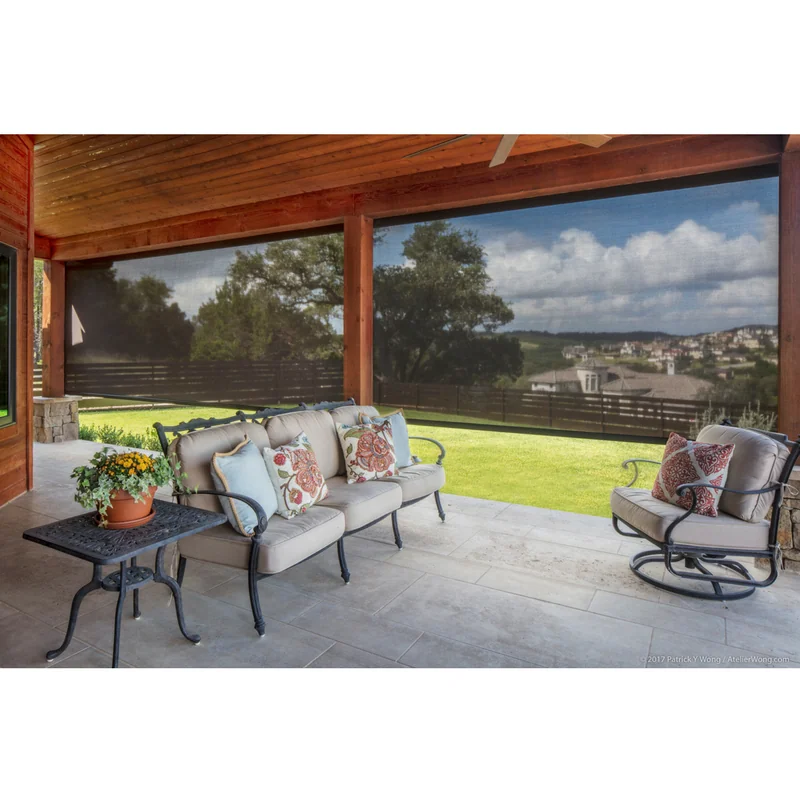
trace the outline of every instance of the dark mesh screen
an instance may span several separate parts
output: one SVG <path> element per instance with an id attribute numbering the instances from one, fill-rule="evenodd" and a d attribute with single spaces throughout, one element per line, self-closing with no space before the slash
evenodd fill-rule
<path id="1" fill-rule="evenodd" d="M 295 239 L 117 261 L 87 266 L 69 266 L 67 273 L 67 306 L 66 382 L 69 393 L 253 406 L 342 398 L 342 303 L 343 241 L 340 232 Z"/>
<path id="2" fill-rule="evenodd" d="M 774 425 L 777 400 L 778 286 L 777 177 L 762 178 L 595 199 L 383 227 L 377 231 L 374 258 L 376 403 L 413 409 L 417 417 L 654 437 L 665 437 L 673 430 L 688 434 L 704 423 L 727 416 L 761 427 Z"/>

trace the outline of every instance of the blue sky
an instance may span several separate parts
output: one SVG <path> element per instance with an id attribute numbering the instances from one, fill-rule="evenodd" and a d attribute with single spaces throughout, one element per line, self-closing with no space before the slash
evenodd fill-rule
<path id="1" fill-rule="evenodd" d="M 777 323 L 777 178 L 764 179 L 455 218 L 454 226 L 475 230 L 487 252 L 488 269 L 497 292 L 512 304 L 516 318 L 509 327 L 581 331 L 659 329 L 679 334 L 700 332 L 756 322 Z M 402 225 L 383 229 L 384 241 L 376 246 L 375 264 L 403 264 L 402 243 L 414 226 Z"/>

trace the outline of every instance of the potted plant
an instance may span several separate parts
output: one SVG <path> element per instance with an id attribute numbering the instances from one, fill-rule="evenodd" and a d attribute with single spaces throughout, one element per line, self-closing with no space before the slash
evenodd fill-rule
<path id="1" fill-rule="evenodd" d="M 107 447 L 93 455 L 88 466 L 76 467 L 70 476 L 76 480 L 75 500 L 87 509 L 97 508 L 100 526 L 110 528 L 122 528 L 135 527 L 149 521 L 155 513 L 152 508 L 154 495 L 158 487 L 166 485 L 175 480 L 180 487 L 180 476 L 175 473 L 166 458 L 162 456 L 151 456 L 137 451 L 117 452 Z"/>

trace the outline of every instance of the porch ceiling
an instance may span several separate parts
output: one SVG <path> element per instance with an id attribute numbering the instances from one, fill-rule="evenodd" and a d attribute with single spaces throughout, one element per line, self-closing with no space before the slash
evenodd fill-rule
<path id="1" fill-rule="evenodd" d="M 486 170 L 499 141 L 499 135 L 477 135 L 408 160 L 404 156 L 450 138 L 443 135 L 39 135 L 34 137 L 35 215 L 36 234 L 53 239 L 96 232 L 289 196 L 468 165 L 486 164 Z M 530 155 L 566 147 L 565 154 L 592 149 L 553 135 L 521 135 L 516 143 L 508 165 L 528 163 Z"/>

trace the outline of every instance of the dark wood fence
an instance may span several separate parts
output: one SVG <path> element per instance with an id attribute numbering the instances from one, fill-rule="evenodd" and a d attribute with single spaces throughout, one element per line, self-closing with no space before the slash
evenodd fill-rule
<path id="1" fill-rule="evenodd" d="M 341 399 L 343 392 L 343 369 L 341 360 L 280 362 L 272 361 L 201 361 L 174 363 L 106 363 L 68 364 L 66 371 L 66 390 L 70 394 L 143 398 L 184 404 L 213 403 L 259 407 L 284 403 L 308 402 Z"/>
<path id="2" fill-rule="evenodd" d="M 42 367 L 34 367 L 33 374 L 33 393 L 34 397 L 38 397 L 42 396 Z"/>
<path id="3" fill-rule="evenodd" d="M 532 392 L 510 389 L 497 389 L 489 387 L 375 382 L 375 404 L 482 419 L 494 423 L 619 435 L 666 438 L 672 430 L 688 436 L 692 424 L 708 406 L 707 401 L 693 401 L 564 393 Z M 734 417 L 741 413 L 743 406 L 730 406 L 725 409 Z"/>

